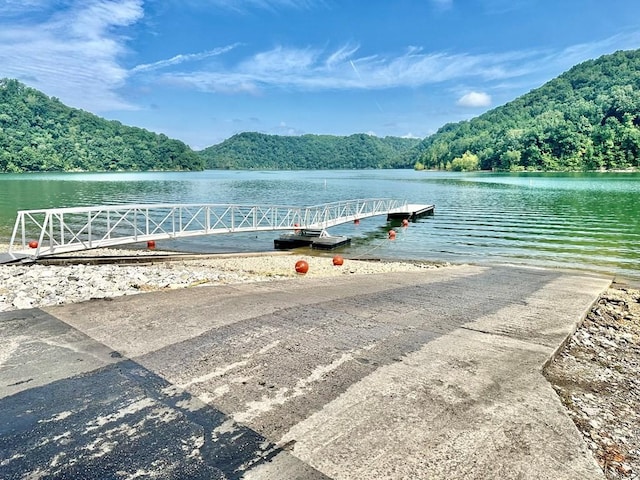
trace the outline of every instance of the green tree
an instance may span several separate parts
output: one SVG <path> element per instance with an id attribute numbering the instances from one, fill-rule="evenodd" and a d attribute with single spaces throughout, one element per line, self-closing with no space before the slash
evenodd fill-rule
<path id="1" fill-rule="evenodd" d="M 479 161 L 478 156 L 468 151 L 466 151 L 461 157 L 457 157 L 452 160 L 450 164 L 450 169 L 453 171 L 473 171 L 478 170 L 479 166 Z"/>

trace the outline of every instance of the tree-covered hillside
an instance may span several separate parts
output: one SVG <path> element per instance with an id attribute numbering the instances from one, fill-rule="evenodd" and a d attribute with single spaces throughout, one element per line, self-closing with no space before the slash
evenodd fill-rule
<path id="1" fill-rule="evenodd" d="M 577 170 L 622 169 L 640 166 L 640 50 L 619 52 L 577 65 L 557 78 L 503 106 L 499 107 L 471 120 L 444 126 L 405 156 L 406 161 L 413 160 L 419 168 L 451 168 L 452 164 L 460 167 L 465 153 L 468 159 L 476 159 L 479 167 L 483 169 L 516 170 Z"/>
<path id="2" fill-rule="evenodd" d="M 16 80 L 2 79 L 0 83 L 0 172 L 51 171 L 70 171 L 74 170 L 93 171 L 144 170 L 199 170 L 203 169 L 201 158 L 182 142 L 138 128 L 124 126 L 119 122 L 106 120 L 84 111 L 67 107 L 55 98 L 50 98 L 37 90 L 27 87 Z"/>
<path id="3" fill-rule="evenodd" d="M 381 138 L 364 134 L 357 134 L 345 137 L 325 135 L 281 136 L 249 132 L 235 135 L 221 143 L 207 148 L 198 153 L 205 159 L 206 168 L 215 169 L 357 169 L 380 168 L 401 168 L 412 167 L 414 163 L 399 162 L 399 154 L 408 150 L 417 145 L 421 140 L 392 137 Z"/>

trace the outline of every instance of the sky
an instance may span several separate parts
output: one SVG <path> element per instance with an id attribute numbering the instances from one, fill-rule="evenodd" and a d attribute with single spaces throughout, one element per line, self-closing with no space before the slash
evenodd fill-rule
<path id="1" fill-rule="evenodd" d="M 425 138 L 445 124 L 473 118 L 544 84 L 578 63 L 620 50 L 640 49 L 640 0 L 60 0 L 0 0 L 0 78 L 14 78 L 71 106 L 184 141 L 196 151 L 218 143 L 235 134 L 248 131 L 282 135 L 320 134 L 343 135 L 366 133 L 371 135 Z"/>

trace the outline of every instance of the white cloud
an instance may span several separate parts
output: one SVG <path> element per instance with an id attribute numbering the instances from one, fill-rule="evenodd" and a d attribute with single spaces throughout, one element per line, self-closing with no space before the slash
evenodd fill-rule
<path id="1" fill-rule="evenodd" d="M 481 92 L 477 92 L 473 91 L 464 95 L 457 101 L 457 105 L 465 107 L 487 107 L 491 105 L 491 98 L 488 94 Z"/>
<path id="2" fill-rule="evenodd" d="M 221 55 L 230 51 L 239 45 L 235 44 L 195 54 L 179 54 L 169 59 L 162 60 L 149 64 L 142 64 L 135 67 L 130 71 L 134 72 L 140 72 L 157 70 L 173 66 L 187 62 L 197 61 L 211 57 Z"/>
<path id="3" fill-rule="evenodd" d="M 514 67 L 514 63 L 533 55 L 532 53 L 518 53 L 494 55 L 480 55 L 425 53 L 419 48 L 412 46 L 397 57 L 377 55 L 356 57 L 359 48 L 347 45 L 330 52 L 311 48 L 299 49 L 280 46 L 257 54 L 232 66 L 214 71 L 198 71 L 167 74 L 164 80 L 196 85 L 199 89 L 220 92 L 229 92 L 236 89 L 240 92 L 256 92 L 266 88 L 277 88 L 297 90 L 365 89 L 383 89 L 403 87 L 418 87 L 455 79 L 477 77 L 486 80 L 509 78 L 523 74 L 522 70 Z"/>
<path id="4" fill-rule="evenodd" d="M 143 17 L 142 0 L 124 0 L 116 1 L 95 0 L 87 2 L 72 3 L 68 8 L 44 15 L 44 20 L 35 24 L 29 14 L 38 2 L 26 4 L 27 12 L 9 21 L 5 19 L 0 20 L 0 76 L 20 79 L 26 83 L 73 106 L 93 111 L 120 108 L 133 108 L 117 94 L 116 90 L 124 85 L 128 75 L 127 70 L 120 65 L 119 59 L 126 51 L 125 38 L 117 34 L 117 28 L 129 26 Z"/>
<path id="5" fill-rule="evenodd" d="M 401 135 L 401 138 L 410 139 L 416 139 L 425 138 L 413 134 L 412 132 L 408 132 L 407 134 L 403 135 Z"/>
<path id="6" fill-rule="evenodd" d="M 236 48 L 239 43 L 194 53 L 186 52 L 128 69 L 124 67 L 123 59 L 129 52 L 128 29 L 143 19 L 143 0 L 70 0 L 64 3 L 45 0 L 0 0 L 0 77 L 17 78 L 70 105 L 95 112 L 136 108 L 118 94 L 140 75 L 148 75 L 147 79 L 209 92 L 259 94 L 270 89 L 293 91 L 376 90 L 400 88 L 424 88 L 430 85 L 452 81 L 485 87 L 488 81 L 495 96 L 501 85 L 517 84 L 532 88 L 580 62 L 619 49 L 638 48 L 640 33 L 630 32 L 587 44 L 574 45 L 561 50 L 533 50 L 478 54 L 426 51 L 424 47 L 411 45 L 402 52 L 363 54 L 364 46 L 351 42 L 330 50 L 326 48 L 279 46 L 239 56 L 251 46 L 243 43 L 243 49 Z M 263 8 L 311 6 L 322 2 L 310 0 L 300 3 L 294 0 L 209 0 L 209 5 Z M 461 106 L 488 106 L 492 99 L 486 94 L 472 92 L 458 101 Z M 212 57 L 220 57 L 213 67 L 202 61 Z M 452 0 L 431 0 L 443 6 L 452 5 Z M 234 57 L 223 55 L 233 50 Z"/>
<path id="7" fill-rule="evenodd" d="M 580 62 L 610 52 L 616 45 L 632 47 L 640 42 L 640 34 L 631 33 L 588 44 L 571 46 L 563 50 L 533 50 L 515 51 L 496 54 L 481 54 L 426 52 L 421 47 L 411 46 L 398 55 L 377 55 L 359 56 L 360 47 L 350 43 L 330 51 L 308 47 L 303 49 L 281 46 L 257 53 L 232 65 L 217 66 L 215 71 L 200 70 L 168 73 L 163 77 L 164 81 L 193 86 L 203 91 L 231 93 L 235 92 L 256 94 L 269 89 L 300 91 L 345 90 L 380 90 L 396 88 L 421 88 L 432 84 L 473 79 L 475 83 L 492 82 L 498 81 L 504 85 L 515 80 L 521 80 L 532 88 L 539 86 L 538 79 L 548 80 Z M 462 106 L 488 106 L 492 100 L 488 95 L 475 92 L 460 100 Z"/>

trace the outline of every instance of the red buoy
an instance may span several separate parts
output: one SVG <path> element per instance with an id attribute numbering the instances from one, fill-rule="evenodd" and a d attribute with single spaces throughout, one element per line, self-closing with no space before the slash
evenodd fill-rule
<path id="1" fill-rule="evenodd" d="M 402 222 L 402 226 L 404 227 L 408 227 L 409 225 L 409 220 L 407 219 L 403 219 Z"/>
<path id="2" fill-rule="evenodd" d="M 33 240 L 29 242 L 28 245 L 30 248 L 34 249 L 38 248 L 38 242 L 34 240 Z"/>
<path id="3" fill-rule="evenodd" d="M 333 265 L 335 266 L 339 266 L 343 265 L 344 261 L 343 257 L 339 255 L 335 255 L 333 258 Z"/>
<path id="4" fill-rule="evenodd" d="M 309 267 L 308 263 L 304 260 L 300 260 L 296 262 L 295 267 L 296 272 L 303 275 L 307 273 L 309 269 Z"/>
<path id="5" fill-rule="evenodd" d="M 354 224 L 358 225 L 360 224 L 360 220 L 359 219 L 355 219 L 354 222 Z"/>
<path id="6" fill-rule="evenodd" d="M 389 230 L 388 234 L 388 238 L 392 240 L 394 240 L 396 237 L 396 232 L 393 230 Z"/>
<path id="7" fill-rule="evenodd" d="M 150 249 L 155 249 L 156 245 L 155 241 L 151 240 L 147 242 L 147 248 Z"/>

